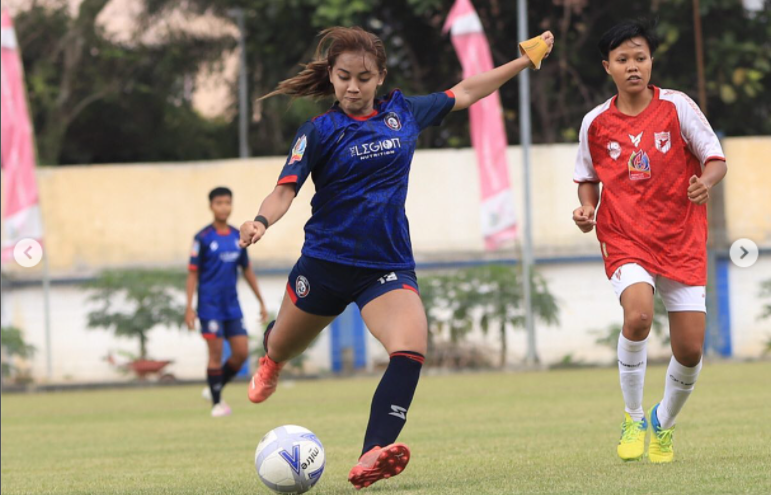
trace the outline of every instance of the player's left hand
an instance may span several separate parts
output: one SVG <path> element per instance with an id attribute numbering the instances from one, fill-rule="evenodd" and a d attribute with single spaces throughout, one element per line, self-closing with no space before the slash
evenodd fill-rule
<path id="1" fill-rule="evenodd" d="M 698 205 L 704 204 L 709 200 L 710 194 L 709 196 L 710 187 L 705 184 L 701 179 L 695 175 L 690 178 L 690 182 L 687 193 L 690 201 Z"/>
<path id="2" fill-rule="evenodd" d="M 541 38 L 545 41 L 548 47 L 548 51 L 547 52 L 544 56 L 544 58 L 548 58 L 548 57 L 553 49 L 555 40 L 555 38 L 552 32 L 551 31 L 547 31 L 541 34 Z"/>
<path id="3" fill-rule="evenodd" d="M 267 311 L 265 307 L 261 305 L 260 314 L 260 320 L 262 324 L 267 324 L 269 316 Z"/>

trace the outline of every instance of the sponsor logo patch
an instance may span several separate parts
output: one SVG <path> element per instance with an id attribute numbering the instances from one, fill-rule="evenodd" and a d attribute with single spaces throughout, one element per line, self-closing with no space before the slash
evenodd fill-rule
<path id="1" fill-rule="evenodd" d="M 200 249 L 200 242 L 196 240 L 196 241 L 193 242 L 191 250 L 191 257 L 195 257 L 199 255 Z"/>
<path id="2" fill-rule="evenodd" d="M 650 161 L 646 152 L 641 150 L 633 151 L 628 162 L 629 176 L 630 180 L 643 180 L 650 179 L 651 175 Z"/>
<path id="3" fill-rule="evenodd" d="M 297 141 L 292 149 L 290 159 L 287 165 L 291 165 L 302 160 L 307 147 L 307 139 L 306 135 L 302 135 Z"/>

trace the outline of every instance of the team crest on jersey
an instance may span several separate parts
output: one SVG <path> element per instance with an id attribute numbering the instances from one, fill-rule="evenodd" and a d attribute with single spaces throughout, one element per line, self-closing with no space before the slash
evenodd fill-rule
<path id="1" fill-rule="evenodd" d="M 607 149 L 610 156 L 613 160 L 617 160 L 621 153 L 621 148 L 619 143 L 615 141 L 610 141 L 607 145 Z"/>
<path id="2" fill-rule="evenodd" d="M 628 162 L 629 176 L 631 180 L 642 180 L 649 179 L 651 176 L 650 160 L 646 152 L 641 150 L 633 151 Z"/>
<path id="3" fill-rule="evenodd" d="M 298 297 L 303 298 L 309 294 L 310 290 L 310 286 L 309 282 L 305 276 L 299 275 L 296 280 L 296 293 Z"/>
<path id="4" fill-rule="evenodd" d="M 210 244 L 209 248 L 211 251 L 215 251 L 217 250 L 219 246 L 217 242 L 218 241 L 212 241 Z"/>
<path id="5" fill-rule="evenodd" d="M 306 135 L 302 135 L 297 141 L 292 149 L 290 159 L 287 165 L 291 165 L 302 160 L 307 147 L 307 139 Z"/>
<path id="6" fill-rule="evenodd" d="M 628 134 L 628 136 L 635 147 L 639 147 L 641 139 L 644 133 L 645 132 L 642 132 L 634 137 L 632 134 Z"/>
<path id="7" fill-rule="evenodd" d="M 671 146 L 671 136 L 669 130 L 664 132 L 654 133 L 655 146 L 658 151 L 662 153 L 666 153 L 670 150 Z"/>
<path id="8" fill-rule="evenodd" d="M 385 117 L 384 121 L 387 126 L 392 130 L 397 131 L 401 129 L 402 125 L 398 116 L 395 112 L 389 112 Z"/>

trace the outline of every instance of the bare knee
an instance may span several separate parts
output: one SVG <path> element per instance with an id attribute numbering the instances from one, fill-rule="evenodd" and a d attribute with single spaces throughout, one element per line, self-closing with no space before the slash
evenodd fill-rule
<path id="1" fill-rule="evenodd" d="M 247 359 L 248 357 L 248 352 L 242 351 L 233 351 L 229 359 L 228 360 L 231 365 L 236 368 L 240 368 Z"/>
<path id="2" fill-rule="evenodd" d="M 673 348 L 673 354 L 678 363 L 686 367 L 696 367 L 701 360 L 702 356 L 702 348 L 700 344 L 697 343 L 689 344 Z"/>
<path id="3" fill-rule="evenodd" d="M 644 311 L 633 310 L 626 313 L 624 319 L 624 336 L 632 340 L 638 341 L 647 338 L 651 328 L 652 322 L 652 313 Z"/>

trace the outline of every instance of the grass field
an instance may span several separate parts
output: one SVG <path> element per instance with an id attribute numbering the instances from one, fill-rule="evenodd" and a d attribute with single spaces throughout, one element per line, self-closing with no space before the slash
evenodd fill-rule
<path id="1" fill-rule="evenodd" d="M 616 369 L 597 369 L 510 374 L 471 374 L 423 377 L 402 438 L 413 450 L 413 461 L 401 476 L 380 482 L 363 492 L 421 494 L 588 493 L 592 494 L 653 493 L 704 494 L 771 493 L 771 363 L 707 363 L 693 396 L 681 416 L 675 436 L 676 460 L 671 465 L 652 465 L 646 461 L 624 464 L 614 456 L 622 410 Z M 270 401 L 257 407 L 246 402 L 244 383 L 229 386 L 224 395 L 235 411 L 232 417 L 216 420 L 210 418 L 198 386 L 2 396 L 2 494 L 244 494 L 269 493 L 258 480 L 253 465 L 254 448 L 265 431 L 282 424 L 298 424 L 314 430 L 326 447 L 327 469 L 314 494 L 355 493 L 345 477 L 358 456 L 376 378 L 342 379 L 285 383 Z M 649 368 L 646 410 L 661 396 L 665 367 Z"/>

